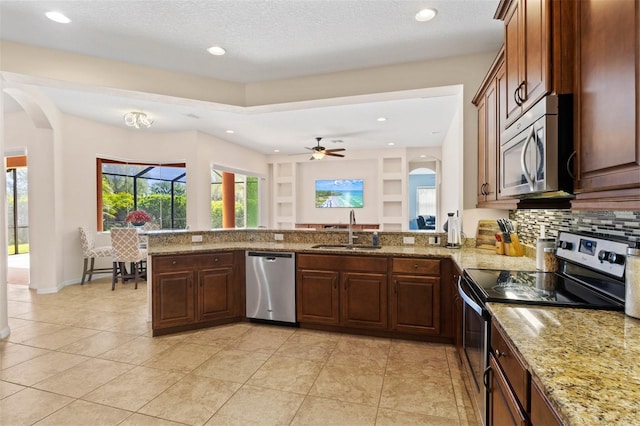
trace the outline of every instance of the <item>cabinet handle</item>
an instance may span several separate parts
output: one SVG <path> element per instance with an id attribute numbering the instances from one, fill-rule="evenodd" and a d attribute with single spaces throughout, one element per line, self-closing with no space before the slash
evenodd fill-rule
<path id="1" fill-rule="evenodd" d="M 489 392 L 491 391 L 488 380 L 489 380 L 489 375 L 491 370 L 491 366 L 489 366 L 484 370 L 483 377 L 483 383 L 485 387 L 485 389 Z"/>
<path id="2" fill-rule="evenodd" d="M 521 106 L 521 102 L 519 101 L 518 90 L 520 86 L 517 86 L 519 87 L 515 89 L 513 93 L 514 103 L 515 101 L 516 105 Z"/>
<path id="3" fill-rule="evenodd" d="M 574 173 L 573 173 L 571 165 L 572 160 L 574 159 L 577 153 L 576 151 L 573 151 L 567 160 L 566 165 L 566 169 L 571 179 L 575 179 Z"/>
<path id="4" fill-rule="evenodd" d="M 397 293 L 397 281 L 394 280 L 394 293 L 398 294 Z"/>
<path id="5" fill-rule="evenodd" d="M 172 264 L 175 265 L 177 264 L 177 261 L 173 260 L 175 261 L 172 261 Z"/>
<path id="6" fill-rule="evenodd" d="M 526 100 L 526 95 L 525 97 L 521 96 L 521 93 L 522 89 L 526 89 L 526 81 L 523 81 L 518 87 L 516 90 L 517 90 L 517 94 L 518 98 L 520 101 L 519 105 L 522 105 Z"/>
<path id="7" fill-rule="evenodd" d="M 486 195 L 484 189 L 486 183 L 483 183 L 480 188 L 481 195 L 484 196 Z"/>
<path id="8" fill-rule="evenodd" d="M 503 352 L 500 351 L 496 349 L 495 354 L 496 354 L 496 358 L 505 357 L 507 356 L 507 353 Z"/>
<path id="9" fill-rule="evenodd" d="M 218 258 L 214 258 L 214 262 L 218 262 L 220 260 Z"/>

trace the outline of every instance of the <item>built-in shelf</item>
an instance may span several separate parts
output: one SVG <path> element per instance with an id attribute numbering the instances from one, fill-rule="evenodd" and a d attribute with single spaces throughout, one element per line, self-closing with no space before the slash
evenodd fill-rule
<path id="1" fill-rule="evenodd" d="M 407 184 L 406 161 L 403 155 L 398 156 L 382 158 L 379 163 L 379 171 L 381 178 L 380 196 L 381 204 L 379 213 L 382 229 L 386 231 L 401 231 L 408 226 L 406 210 L 407 202 Z"/>

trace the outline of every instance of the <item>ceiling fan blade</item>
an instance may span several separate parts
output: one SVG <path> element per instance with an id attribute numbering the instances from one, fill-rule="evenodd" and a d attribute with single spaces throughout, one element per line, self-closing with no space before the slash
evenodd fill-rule
<path id="1" fill-rule="evenodd" d="M 347 150 L 344 148 L 337 148 L 335 149 L 329 149 L 325 150 L 326 153 L 333 152 L 338 152 Z"/>
<path id="2" fill-rule="evenodd" d="M 326 150 L 325 155 L 330 156 L 340 157 L 344 157 L 344 155 L 343 154 L 339 154 L 327 151 Z"/>

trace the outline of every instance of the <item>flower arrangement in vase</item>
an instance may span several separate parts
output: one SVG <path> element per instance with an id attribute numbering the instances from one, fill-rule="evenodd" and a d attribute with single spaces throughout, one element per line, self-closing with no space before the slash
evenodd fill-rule
<path id="1" fill-rule="evenodd" d="M 143 226 L 146 222 L 151 221 L 151 217 L 148 213 L 143 210 L 136 210 L 131 212 L 126 216 L 125 221 L 130 223 L 134 226 Z"/>

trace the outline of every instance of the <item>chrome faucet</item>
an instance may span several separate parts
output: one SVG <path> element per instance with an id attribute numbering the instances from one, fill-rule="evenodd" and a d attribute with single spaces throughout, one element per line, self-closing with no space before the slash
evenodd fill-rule
<path id="1" fill-rule="evenodd" d="M 356 222 L 355 215 L 353 208 L 350 212 L 349 224 L 348 233 L 348 245 L 351 246 L 354 244 L 354 240 L 358 238 L 358 237 L 353 235 L 353 226 Z"/>

